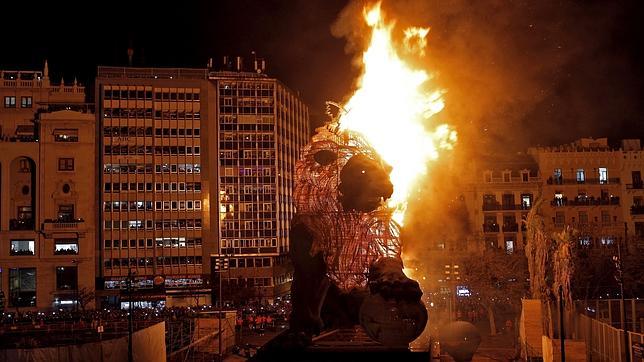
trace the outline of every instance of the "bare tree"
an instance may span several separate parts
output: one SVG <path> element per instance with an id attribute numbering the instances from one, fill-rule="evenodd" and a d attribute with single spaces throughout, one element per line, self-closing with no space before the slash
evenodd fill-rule
<path id="1" fill-rule="evenodd" d="M 87 306 L 94 301 L 95 295 L 95 293 L 91 290 L 87 288 L 83 287 L 83 288 L 79 289 L 77 293 L 77 302 L 79 306 L 83 312 L 85 311 Z"/>
<path id="2" fill-rule="evenodd" d="M 474 255 L 465 259 L 463 263 L 465 280 L 472 293 L 473 297 L 486 309 L 489 321 L 490 329 L 492 335 L 496 334 L 495 309 L 504 306 L 512 308 L 518 312 L 517 307 L 521 305 L 520 299 L 525 296 L 527 289 L 525 283 L 527 275 L 525 260 L 522 255 L 509 254 L 494 250 L 489 250 L 480 255 Z"/>
<path id="3" fill-rule="evenodd" d="M 526 226 L 526 239 L 525 252 L 528 264 L 528 269 L 530 281 L 530 292 L 533 299 L 543 299 L 547 292 L 546 273 L 546 266 L 550 239 L 546 236 L 543 218 L 540 213 L 541 207 L 544 201 L 542 197 L 539 196 L 527 216 L 524 222 Z"/>
<path id="4" fill-rule="evenodd" d="M 557 302 L 561 303 L 563 297 L 566 313 L 566 319 L 570 322 L 572 311 L 572 303 L 571 282 L 574 270 L 572 251 L 572 246 L 578 232 L 570 226 L 566 226 L 562 231 L 553 233 L 553 237 L 555 242 L 555 247 L 552 260 L 554 276 L 552 286 L 552 294 Z M 561 287 L 563 296 L 558 293 Z"/>

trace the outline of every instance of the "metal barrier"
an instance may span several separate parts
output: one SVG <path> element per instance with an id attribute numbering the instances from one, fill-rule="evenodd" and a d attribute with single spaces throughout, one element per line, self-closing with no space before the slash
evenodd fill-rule
<path id="1" fill-rule="evenodd" d="M 588 358 L 592 361 L 608 361 L 627 362 L 626 355 L 624 349 L 624 331 L 613 327 L 607 324 L 584 315 L 579 315 L 576 325 L 576 332 L 578 337 L 585 340 L 586 344 Z M 634 343 L 644 343 L 644 334 L 632 332 L 628 332 L 629 346 L 631 356 Z"/>

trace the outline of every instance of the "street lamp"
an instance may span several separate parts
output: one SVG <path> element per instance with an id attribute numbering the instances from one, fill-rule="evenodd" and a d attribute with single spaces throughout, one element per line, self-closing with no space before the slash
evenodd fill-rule
<path id="1" fill-rule="evenodd" d="M 229 257 L 219 255 L 215 260 L 215 272 L 218 273 L 218 301 L 217 299 L 218 307 L 218 334 L 219 332 L 218 341 L 218 347 L 219 361 L 223 361 L 222 344 L 222 311 L 223 307 L 222 288 L 222 272 L 229 270 Z"/>
<path id="2" fill-rule="evenodd" d="M 76 284 L 74 293 L 75 295 L 75 310 L 78 314 L 80 300 L 79 285 L 78 275 L 80 267 L 81 260 L 76 259 L 72 259 L 72 264 L 76 265 Z"/>
<path id="3" fill-rule="evenodd" d="M 626 307 L 624 295 L 624 286 L 623 267 L 624 269 L 623 261 L 621 253 L 621 242 L 618 242 L 617 247 L 618 255 L 614 255 L 612 259 L 615 265 L 616 271 L 615 279 L 618 283 L 620 287 L 620 299 L 622 315 L 624 335 L 625 356 L 627 361 L 629 360 L 630 350 L 630 346 L 628 340 L 628 332 L 626 314 Z"/>
<path id="4" fill-rule="evenodd" d="M 132 271 L 132 267 L 128 271 L 128 275 L 126 281 L 127 292 L 129 301 L 128 314 L 128 362 L 133 362 L 133 309 L 132 298 L 133 282 L 133 278 L 136 273 Z"/>

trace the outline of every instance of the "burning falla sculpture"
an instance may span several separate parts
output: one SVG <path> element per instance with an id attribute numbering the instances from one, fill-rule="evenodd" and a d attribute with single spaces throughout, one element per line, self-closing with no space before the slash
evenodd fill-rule
<path id="1" fill-rule="evenodd" d="M 392 210 L 384 203 L 393 193 L 393 186 L 389 180 L 390 165 L 385 165 L 373 148 L 357 133 L 339 129 L 337 119 L 318 129 L 311 142 L 303 150 L 301 160 L 297 163 L 294 196 L 298 212 L 292 222 L 290 238 L 290 253 L 294 268 L 294 278 L 291 291 L 293 307 L 289 329 L 299 335 L 304 343 L 323 330 L 361 325 L 371 338 L 387 346 L 406 346 L 422 332 L 427 321 L 427 312 L 421 300 L 422 292 L 417 282 L 405 276 L 400 256 L 401 250 L 398 225 L 392 220 Z"/>

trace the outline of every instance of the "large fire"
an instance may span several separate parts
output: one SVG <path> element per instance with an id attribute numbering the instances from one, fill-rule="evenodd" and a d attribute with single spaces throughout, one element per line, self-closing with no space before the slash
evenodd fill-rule
<path id="1" fill-rule="evenodd" d="M 439 89 L 431 89 L 431 77 L 425 70 L 413 68 L 399 56 L 392 39 L 393 23 L 385 23 L 379 2 L 369 8 L 364 8 L 364 19 L 372 31 L 369 46 L 362 56 L 363 71 L 358 83 L 358 88 L 344 107 L 348 111 L 340 117 L 340 128 L 352 130 L 362 134 L 388 164 L 392 166 L 391 179 L 394 186 L 394 193 L 389 201 L 389 206 L 394 209 L 394 220 L 402 225 L 409 198 L 414 186 L 422 175 L 426 174 L 428 162 L 438 157 L 438 150 L 442 148 L 451 148 L 456 140 L 456 132 L 444 124 L 437 126 L 432 130 L 427 129 L 432 117 L 444 108 L 442 97 L 443 91 Z M 403 46 L 408 51 L 422 57 L 425 53 L 426 39 L 429 29 L 413 27 L 405 30 Z"/>

